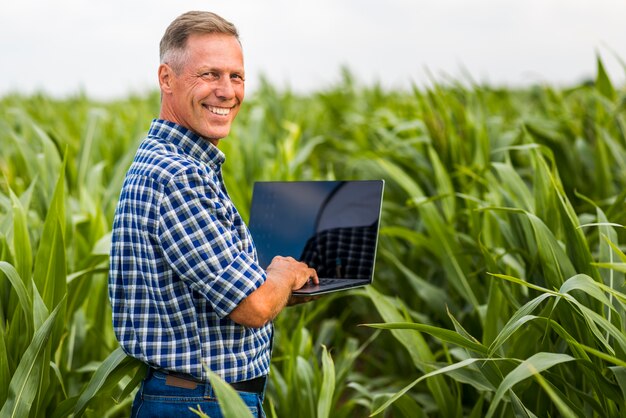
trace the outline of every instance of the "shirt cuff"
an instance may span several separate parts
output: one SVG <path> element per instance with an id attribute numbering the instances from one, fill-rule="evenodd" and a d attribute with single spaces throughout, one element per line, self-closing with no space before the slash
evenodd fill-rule
<path id="1" fill-rule="evenodd" d="M 219 275 L 209 282 L 200 283 L 196 290 L 203 294 L 209 302 L 218 316 L 222 318 L 227 316 L 247 297 L 262 285 L 266 280 L 266 273 L 259 265 L 257 261 L 244 252 L 240 252 L 234 260 L 227 266 L 223 269 Z"/>

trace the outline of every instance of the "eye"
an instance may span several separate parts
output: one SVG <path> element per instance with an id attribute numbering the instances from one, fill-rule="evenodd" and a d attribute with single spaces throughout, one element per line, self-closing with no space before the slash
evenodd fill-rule
<path id="1" fill-rule="evenodd" d="M 201 77 L 208 80 L 216 80 L 220 78 L 220 74 L 214 71 L 207 71 L 202 73 L 201 72 Z"/>
<path id="2" fill-rule="evenodd" d="M 232 80 L 235 82 L 244 82 L 245 80 L 243 76 L 243 75 L 235 73 L 234 73 L 230 75 L 231 80 Z"/>

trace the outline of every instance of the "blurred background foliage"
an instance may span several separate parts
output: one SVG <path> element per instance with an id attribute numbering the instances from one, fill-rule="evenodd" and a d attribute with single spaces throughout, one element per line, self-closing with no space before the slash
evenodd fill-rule
<path id="1" fill-rule="evenodd" d="M 387 91 L 378 86 L 360 86 L 346 69 L 339 84 L 305 95 L 277 90 L 265 80 L 246 100 L 230 136 L 219 143 L 227 158 L 224 170 L 226 186 L 244 218 L 248 219 L 252 185 L 258 180 L 335 179 L 385 179 L 386 185 L 375 284 L 368 288 L 324 297 L 313 303 L 287 309 L 277 318 L 273 362 L 265 409 L 269 416 L 332 417 L 368 416 L 419 417 L 547 416 L 626 417 L 626 293 L 625 289 L 626 161 L 626 90 L 612 85 L 599 60 L 596 80 L 569 88 L 542 85 L 521 89 L 497 88 L 455 80 L 409 91 Z M 126 416 L 143 369 L 120 351 L 112 331 L 107 290 L 109 232 L 123 176 L 152 119 L 158 116 L 159 94 L 155 93 L 101 103 L 82 95 L 59 100 L 42 94 L 0 98 L 0 416 Z"/>

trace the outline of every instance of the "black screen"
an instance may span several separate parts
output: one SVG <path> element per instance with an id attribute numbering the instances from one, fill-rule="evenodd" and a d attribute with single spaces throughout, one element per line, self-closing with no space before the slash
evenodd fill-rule
<path id="1" fill-rule="evenodd" d="M 373 273 L 382 200 L 383 180 L 366 181 L 307 181 L 285 182 L 257 182 L 254 186 L 249 225 L 257 250 L 261 266 L 265 269 L 276 255 L 291 256 L 316 269 L 319 277 L 358 279 L 371 279 Z"/>

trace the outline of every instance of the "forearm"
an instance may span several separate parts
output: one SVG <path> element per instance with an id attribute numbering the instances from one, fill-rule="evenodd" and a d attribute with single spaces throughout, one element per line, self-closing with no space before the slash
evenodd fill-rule
<path id="1" fill-rule="evenodd" d="M 286 305 L 291 295 L 292 290 L 300 288 L 310 278 L 317 282 L 317 275 L 314 269 L 309 268 L 303 263 L 297 261 L 290 257 L 275 257 L 266 271 L 266 281 L 238 305 L 229 315 L 232 320 L 242 325 L 252 327 L 261 327 L 275 318 Z"/>
<path id="2" fill-rule="evenodd" d="M 268 275 L 267 281 L 239 304 L 230 314 L 230 318 L 234 321 L 242 325 L 252 327 L 261 327 L 275 318 L 286 305 L 291 294 L 291 284 Z"/>

